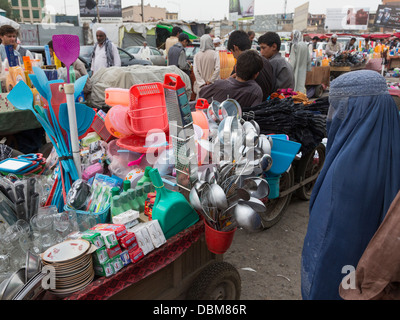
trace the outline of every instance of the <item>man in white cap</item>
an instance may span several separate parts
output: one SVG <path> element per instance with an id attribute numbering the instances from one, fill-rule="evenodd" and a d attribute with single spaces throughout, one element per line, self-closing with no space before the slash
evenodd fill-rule
<path id="1" fill-rule="evenodd" d="M 219 51 L 219 50 L 223 49 L 221 47 L 221 39 L 219 37 L 215 37 L 213 40 L 213 42 L 215 50 Z"/>
<path id="2" fill-rule="evenodd" d="M 337 40 L 338 37 L 337 34 L 333 34 L 330 39 L 326 47 L 325 52 L 328 56 L 329 57 L 333 56 L 334 55 L 342 50 L 341 45 Z"/>
<path id="3" fill-rule="evenodd" d="M 91 69 L 93 74 L 102 68 L 106 68 L 114 66 L 121 67 L 121 61 L 117 47 L 107 38 L 106 31 L 103 27 L 98 27 L 96 33 L 97 43 L 95 44 L 92 56 Z"/>

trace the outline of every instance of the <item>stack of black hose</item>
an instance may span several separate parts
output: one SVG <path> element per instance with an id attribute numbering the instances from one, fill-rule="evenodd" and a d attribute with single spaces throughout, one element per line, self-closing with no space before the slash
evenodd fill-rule
<path id="1" fill-rule="evenodd" d="M 320 98 L 311 104 L 295 103 L 291 97 L 283 99 L 276 98 L 245 110 L 243 116 L 244 120 L 254 117 L 254 119 L 259 125 L 262 134 L 285 134 L 289 136 L 290 140 L 302 144 L 300 151 L 305 154 L 311 152 L 326 136 L 326 118 L 329 107 L 329 97 Z"/>

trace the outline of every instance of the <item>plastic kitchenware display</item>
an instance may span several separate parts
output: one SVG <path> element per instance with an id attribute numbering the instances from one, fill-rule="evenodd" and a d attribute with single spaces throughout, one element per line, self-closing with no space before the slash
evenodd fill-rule
<path id="1" fill-rule="evenodd" d="M 172 191 L 165 188 L 160 175 L 157 169 L 153 169 L 149 171 L 152 182 L 156 190 L 157 194 L 152 213 L 152 219 L 158 220 L 166 238 L 167 239 L 196 223 L 199 219 L 199 216 L 183 195 L 181 193 Z"/>
<path id="2" fill-rule="evenodd" d="M 76 110 L 77 122 L 78 136 L 83 136 L 90 127 L 93 122 L 96 112 L 91 108 L 83 104 L 75 103 Z M 59 113 L 59 120 L 61 127 L 69 133 L 70 131 L 68 113 L 68 107 L 66 103 L 60 104 Z"/>
<path id="3" fill-rule="evenodd" d="M 162 83 L 150 83 L 148 84 L 143 84 L 135 85 L 130 88 L 130 104 L 128 113 L 130 128 L 134 135 L 145 137 L 148 131 L 154 129 L 162 129 L 165 133 L 169 131 L 168 117 L 165 98 Z"/>
<path id="4" fill-rule="evenodd" d="M 64 85 L 64 92 L 66 93 L 68 109 L 68 113 L 70 134 L 71 149 L 76 169 L 78 173 L 78 177 L 81 177 L 81 164 L 79 142 L 76 115 L 74 92 L 74 85 L 70 83 L 70 66 L 78 59 L 80 51 L 80 46 L 79 37 L 75 35 L 62 34 L 62 35 L 52 35 L 53 43 L 53 48 L 56 55 L 65 65 L 67 69 L 67 80 L 68 84 Z"/>
<path id="5" fill-rule="evenodd" d="M 105 103 L 108 105 L 113 107 L 119 105 L 126 107 L 130 106 L 129 105 L 130 97 L 130 90 L 128 89 L 116 88 L 108 88 L 106 89 L 105 90 Z"/>
<path id="6" fill-rule="evenodd" d="M 170 133 L 174 149 L 175 161 L 175 166 L 177 173 L 177 183 L 188 199 L 192 185 L 197 182 L 198 166 L 198 160 L 195 139 L 195 134 L 193 126 L 193 121 L 190 106 L 186 92 L 186 87 L 180 76 L 173 74 L 166 74 L 164 80 L 164 89 L 169 121 Z"/>
<path id="7" fill-rule="evenodd" d="M 116 105 L 111 108 L 108 112 L 106 116 L 107 128 L 115 137 L 120 138 L 126 137 L 134 134 L 129 125 L 129 118 L 128 113 L 129 109 L 126 107 L 120 105 Z"/>

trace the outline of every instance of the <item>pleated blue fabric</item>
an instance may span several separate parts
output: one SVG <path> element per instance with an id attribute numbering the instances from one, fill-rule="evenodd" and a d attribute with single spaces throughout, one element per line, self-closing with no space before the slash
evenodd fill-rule
<path id="1" fill-rule="evenodd" d="M 355 269 L 362 254 L 381 223 L 392 202 L 400 189 L 400 116 L 393 98 L 389 95 L 385 78 L 375 71 L 364 70 L 347 73 L 332 81 L 330 89 L 330 106 L 327 122 L 328 138 L 325 163 L 320 175 L 315 184 L 310 202 L 310 214 L 307 232 L 305 237 L 301 261 L 301 290 L 303 300 L 333 300 L 340 299 L 339 288 L 350 267 Z"/>

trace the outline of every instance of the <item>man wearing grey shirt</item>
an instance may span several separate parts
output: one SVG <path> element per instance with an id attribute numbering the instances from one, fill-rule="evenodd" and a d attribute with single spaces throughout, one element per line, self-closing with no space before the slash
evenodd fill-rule
<path id="1" fill-rule="evenodd" d="M 281 42 L 280 37 L 277 33 L 273 32 L 268 32 L 258 38 L 258 42 L 260 46 L 261 55 L 267 59 L 268 59 L 273 69 L 274 75 L 276 79 L 276 86 L 275 91 L 281 89 L 294 88 L 294 81 L 293 68 L 290 64 L 285 58 L 281 56 L 280 52 Z"/>

